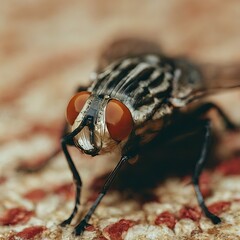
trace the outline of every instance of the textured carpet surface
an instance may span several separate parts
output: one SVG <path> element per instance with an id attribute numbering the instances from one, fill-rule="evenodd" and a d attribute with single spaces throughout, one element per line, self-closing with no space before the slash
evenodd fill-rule
<path id="1" fill-rule="evenodd" d="M 0 173 L 0 239 L 78 239 L 71 235 L 73 227 L 61 228 L 57 225 L 69 216 L 73 207 L 74 191 L 71 174 L 61 152 L 41 171 L 29 173 L 18 170 L 25 167 L 38 167 L 60 146 L 59 141 L 65 118 L 65 107 L 77 86 L 88 84 L 90 73 L 96 68 L 99 52 L 115 37 L 139 36 L 149 38 L 159 43 L 164 51 L 170 55 L 185 56 L 200 62 L 218 64 L 234 64 L 240 62 L 239 48 L 240 44 L 240 4 L 238 0 L 222 1 L 215 0 L 205 1 L 176 0 L 166 1 L 84 1 L 48 0 L 25 1 L 10 0 L 0 2 Z M 211 116 L 216 134 L 217 142 L 213 156 L 213 160 L 219 161 L 217 165 L 203 173 L 200 181 L 201 189 L 206 199 L 206 203 L 213 212 L 221 217 L 223 223 L 214 225 L 202 215 L 197 203 L 189 175 L 182 177 L 168 177 L 158 183 L 156 187 L 137 191 L 127 189 L 119 191 L 116 187 L 106 196 L 90 221 L 91 225 L 79 239 L 111 240 L 130 239 L 215 239 L 229 240 L 240 239 L 240 142 L 239 131 L 227 131 L 221 122 L 213 111 Z M 81 211 L 85 212 L 90 206 L 104 180 L 104 176 L 115 165 L 114 156 L 101 156 L 94 158 L 83 156 L 73 148 L 71 152 L 84 182 Z M 235 124 L 240 125 L 239 90 L 223 92 L 210 98 L 223 109 Z M 192 147 L 186 146 L 186 152 Z"/>

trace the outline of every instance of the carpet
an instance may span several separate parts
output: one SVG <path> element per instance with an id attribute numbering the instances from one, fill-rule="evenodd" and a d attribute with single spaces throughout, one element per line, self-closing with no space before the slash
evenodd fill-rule
<path id="1" fill-rule="evenodd" d="M 118 2 L 108 1 L 84 1 L 48 0 L 24 1 L 10 0 L 0 3 L 0 130 L 0 239 L 90 239 L 99 240 L 110 239 L 114 240 L 127 239 L 180 239 L 209 239 L 234 240 L 240 238 L 240 135 L 238 130 L 230 131 L 225 129 L 224 125 L 215 112 L 208 113 L 212 120 L 216 137 L 216 143 L 211 160 L 215 163 L 205 170 L 200 179 L 200 185 L 208 208 L 222 219 L 222 224 L 214 225 L 202 214 L 195 197 L 189 174 L 165 177 L 151 187 L 145 188 L 139 183 L 137 190 L 128 186 L 114 187 L 105 197 L 90 221 L 90 225 L 81 237 L 72 236 L 73 225 L 65 228 L 59 227 L 59 223 L 68 217 L 72 210 L 74 199 L 74 188 L 72 177 L 62 152 L 57 153 L 49 164 L 39 171 L 23 172 L 23 168 L 36 168 L 41 166 L 47 158 L 60 149 L 60 139 L 65 120 L 65 107 L 78 85 L 88 85 L 92 70 L 96 68 L 100 52 L 115 38 L 132 36 L 143 37 L 156 41 L 168 56 L 184 56 L 197 62 L 213 64 L 237 64 L 240 60 L 239 51 L 240 33 L 239 29 L 240 5 L 238 1 L 220 2 L 216 0 L 206 1 L 173 0 L 169 1 L 122 1 Z M 115 163 L 112 155 L 91 157 L 81 155 L 76 149 L 71 149 L 71 153 L 83 180 L 83 187 L 80 212 L 85 213 L 95 198 L 108 172 L 113 168 Z M 236 125 L 240 125 L 240 113 L 238 103 L 240 99 L 240 93 L 238 88 L 208 97 L 211 101 L 216 102 Z M 127 183 L 129 178 L 124 176 Z"/>

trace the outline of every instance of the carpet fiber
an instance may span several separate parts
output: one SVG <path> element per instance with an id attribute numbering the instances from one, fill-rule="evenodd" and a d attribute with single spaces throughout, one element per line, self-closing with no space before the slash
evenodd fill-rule
<path id="1" fill-rule="evenodd" d="M 25 172 L 21 169 L 40 167 L 52 153 L 60 148 L 60 138 L 65 119 L 65 108 L 76 87 L 88 84 L 90 74 L 96 67 L 99 53 L 113 38 L 133 36 L 146 37 L 159 43 L 164 51 L 171 56 L 185 56 L 199 62 L 215 64 L 235 64 L 240 62 L 239 50 L 240 36 L 240 6 L 239 1 L 226 1 L 221 3 L 217 0 L 205 1 L 174 0 L 170 1 L 85 1 L 48 0 L 24 1 L 11 0 L 0 3 L 0 144 L 0 239 L 78 239 L 71 235 L 73 227 L 60 228 L 58 224 L 69 216 L 73 208 L 74 196 L 74 188 L 71 175 L 64 157 L 61 152 L 54 157 L 51 162 L 40 171 L 34 172 Z M 212 239 L 231 240 L 240 239 L 240 135 L 238 130 L 227 131 L 215 112 L 210 112 L 210 116 L 212 120 L 217 141 L 212 159 L 218 163 L 203 173 L 200 182 L 202 192 L 211 211 L 221 217 L 222 223 L 214 226 L 202 213 L 198 206 L 189 175 L 170 177 L 161 180 L 152 187 L 137 191 L 126 187 L 122 190 L 116 187 L 109 192 L 102 202 L 90 221 L 90 225 L 79 239 L 112 240 L 129 239 L 180 239 L 207 240 Z M 72 148 L 71 153 L 83 179 L 83 186 L 81 213 L 87 212 L 107 174 L 114 165 L 113 156 L 99 156 L 94 158 L 83 156 L 76 150 Z M 240 126 L 240 114 L 239 107 L 240 93 L 237 89 L 212 96 L 210 99 L 218 104 L 235 124 Z"/>

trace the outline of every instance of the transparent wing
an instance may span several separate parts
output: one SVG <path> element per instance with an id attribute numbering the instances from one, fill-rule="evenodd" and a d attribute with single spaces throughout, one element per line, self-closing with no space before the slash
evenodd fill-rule
<path id="1" fill-rule="evenodd" d="M 155 42 L 149 40 L 145 40 L 138 38 L 129 37 L 127 38 L 119 38 L 112 41 L 108 44 L 106 46 L 101 53 L 99 59 L 99 63 L 97 68 L 97 72 L 101 72 L 101 70 L 110 64 L 114 61 L 125 57 L 132 57 L 141 55 L 146 54 L 157 53 L 161 53 L 159 45 Z"/>
<path id="2" fill-rule="evenodd" d="M 221 64 L 217 65 L 211 64 L 198 64 L 198 66 L 202 74 L 205 88 L 206 88 L 206 91 L 210 92 L 217 91 L 228 88 L 233 88 L 240 87 L 240 61 L 239 63 L 227 64 Z"/>
<path id="3" fill-rule="evenodd" d="M 226 91 L 227 89 L 240 88 L 240 63 L 228 64 L 224 65 L 206 64 L 198 63 L 183 59 L 174 59 L 176 69 L 175 73 L 175 78 L 173 81 L 173 90 L 172 95 L 176 100 L 180 100 L 184 103 L 189 102 L 196 99 L 201 98 L 207 95 L 214 94 L 222 91 Z"/>

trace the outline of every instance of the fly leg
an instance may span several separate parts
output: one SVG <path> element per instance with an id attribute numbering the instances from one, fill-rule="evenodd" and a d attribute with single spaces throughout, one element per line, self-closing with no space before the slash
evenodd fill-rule
<path id="1" fill-rule="evenodd" d="M 95 210 L 109 189 L 116 176 L 120 170 L 122 166 L 126 163 L 129 158 L 129 156 L 123 156 L 118 163 L 112 172 L 111 172 L 103 186 L 98 196 L 93 204 L 85 216 L 81 221 L 75 228 L 75 233 L 76 235 L 80 235 L 85 229 L 87 225 L 88 227 L 88 222 L 90 219 Z"/>
<path id="2" fill-rule="evenodd" d="M 215 104 L 210 102 L 208 103 L 206 103 L 198 108 L 198 109 L 194 111 L 194 113 L 196 116 L 200 116 L 205 113 L 212 109 L 215 109 L 223 120 L 225 124 L 227 129 L 232 130 L 236 129 L 238 127 L 233 123 L 232 123 L 226 115 L 222 110 L 222 109 Z"/>
<path id="3" fill-rule="evenodd" d="M 73 176 L 74 183 L 76 188 L 75 195 L 75 203 L 74 208 L 70 216 L 60 224 L 63 227 L 71 223 L 72 220 L 76 214 L 78 210 L 78 206 L 80 205 L 80 197 L 82 185 L 82 181 L 80 176 L 70 155 L 68 151 L 67 146 L 73 146 L 75 145 L 73 140 L 76 135 L 82 130 L 82 127 L 81 126 L 77 128 L 72 132 L 62 137 L 61 142 L 62 149 L 65 156 L 68 164 Z M 76 92 L 84 91 L 88 88 L 86 87 L 79 87 Z M 67 124 L 65 130 L 64 132 L 66 132 L 67 128 Z"/>
<path id="4" fill-rule="evenodd" d="M 68 151 L 67 146 L 71 146 L 74 144 L 73 141 L 74 136 L 78 134 L 81 130 L 81 128 L 76 128 L 73 132 L 63 137 L 61 141 L 62 149 L 66 158 L 68 164 L 73 176 L 74 183 L 76 188 L 75 195 L 75 203 L 74 208 L 70 216 L 64 221 L 59 225 L 64 226 L 65 226 L 71 223 L 72 220 L 76 214 L 78 210 L 78 206 L 80 205 L 80 196 L 81 192 L 82 184 L 81 178 L 78 172 L 70 155 Z"/>
<path id="5" fill-rule="evenodd" d="M 200 156 L 196 164 L 194 172 L 192 179 L 197 198 L 200 206 L 205 215 L 215 224 L 221 223 L 221 219 L 215 215 L 210 212 L 206 206 L 201 192 L 199 186 L 199 178 L 204 167 L 207 157 L 207 153 L 209 148 L 211 137 L 211 128 L 210 121 L 208 120 L 204 120 L 206 121 L 203 121 L 204 132 L 205 132 L 204 138 L 204 142 L 202 147 Z M 223 120 L 227 129 L 232 130 L 236 129 L 238 127 L 233 123 L 232 123 L 222 110 L 222 109 L 213 103 L 207 103 L 197 108 L 194 113 L 196 117 L 201 115 L 212 109 L 215 109 Z"/>
<path id="6" fill-rule="evenodd" d="M 192 180 L 197 198 L 199 205 L 204 213 L 206 217 L 207 217 L 215 224 L 217 224 L 221 222 L 221 220 L 220 218 L 209 211 L 205 204 L 203 196 L 200 190 L 199 183 L 199 178 L 201 174 L 203 169 L 206 162 L 208 150 L 210 145 L 211 135 L 211 128 L 210 123 L 207 119 L 204 124 L 204 129 L 205 133 L 204 138 L 204 142 L 201 151 L 200 156 L 196 164 L 192 178 Z"/>
<path id="7" fill-rule="evenodd" d="M 165 133 L 163 132 L 166 145 L 167 144 L 172 144 L 178 142 L 187 138 L 194 134 L 201 132 L 202 145 L 200 149 L 200 153 L 197 161 L 194 167 L 192 181 L 198 202 L 205 216 L 209 218 L 214 224 L 220 223 L 221 219 L 217 216 L 210 212 L 205 204 L 205 202 L 199 186 L 199 179 L 207 161 L 208 157 L 208 151 L 209 153 L 212 138 L 210 121 L 207 119 L 199 120 L 195 118 L 185 119 L 187 121 L 178 122 L 174 125 L 167 129 Z"/>

